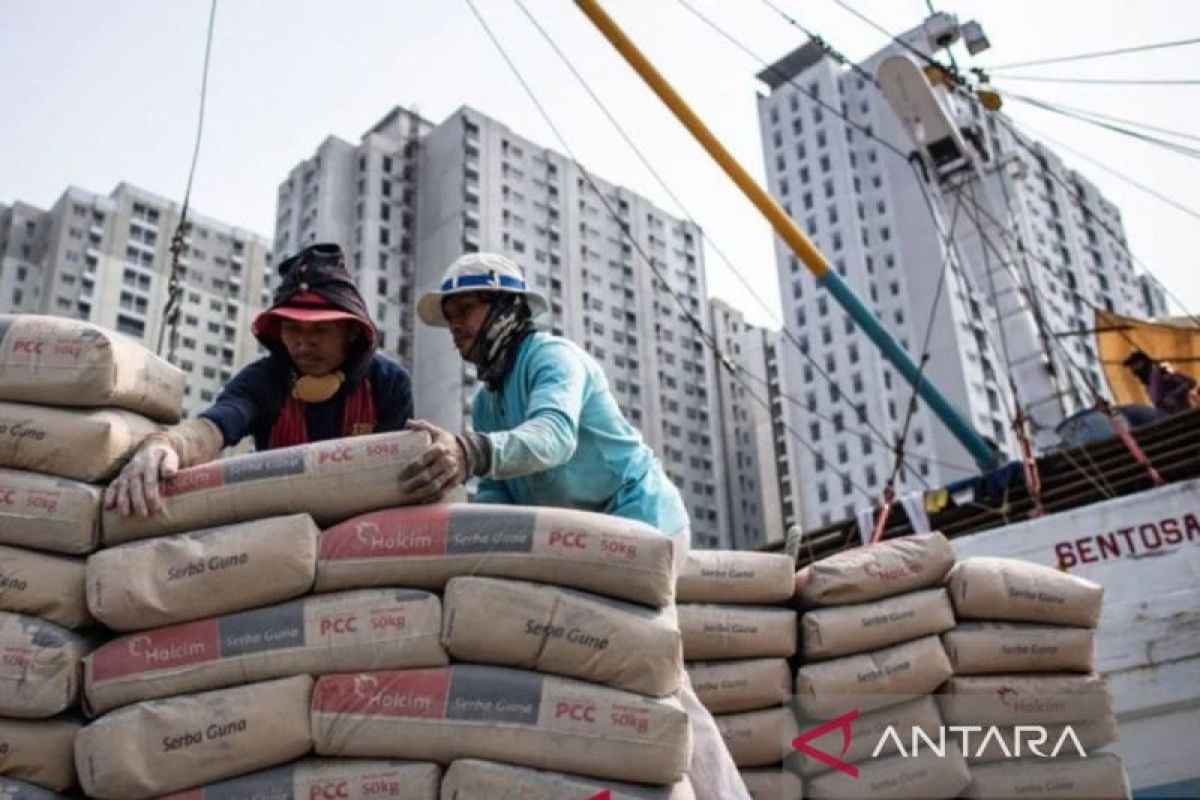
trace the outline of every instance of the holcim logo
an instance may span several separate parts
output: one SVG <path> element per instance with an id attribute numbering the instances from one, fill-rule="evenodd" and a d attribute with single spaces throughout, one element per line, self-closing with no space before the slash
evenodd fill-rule
<path id="1" fill-rule="evenodd" d="M 367 674 L 360 674 L 354 677 L 353 688 L 355 696 L 365 699 L 370 699 L 374 697 L 378 691 L 379 687 L 379 681 L 374 677 Z"/>
<path id="2" fill-rule="evenodd" d="M 884 755 L 915 759 L 925 750 L 938 757 L 946 757 L 947 744 L 957 744 L 963 755 L 979 757 L 989 752 L 989 748 L 995 748 L 1006 758 L 1039 757 L 1053 759 L 1069 747 L 1067 755 L 1088 756 L 1072 726 L 1065 725 L 1050 749 L 1044 749 L 1051 741 L 1050 731 L 1043 725 L 1019 725 L 1008 728 L 999 726 L 963 725 L 938 726 L 936 736 L 931 736 L 925 729 L 913 726 L 907 737 L 902 737 L 895 725 L 888 725 L 883 731 L 870 755 L 872 759 L 879 757 L 889 742 L 893 746 Z M 842 760 L 853 742 L 853 723 L 860 715 L 857 708 L 802 733 L 791 742 L 796 751 L 855 778 L 859 777 L 859 767 Z M 842 747 L 836 757 L 813 746 L 810 741 L 835 730 L 842 732 Z M 977 746 L 972 750 L 972 741 Z"/>

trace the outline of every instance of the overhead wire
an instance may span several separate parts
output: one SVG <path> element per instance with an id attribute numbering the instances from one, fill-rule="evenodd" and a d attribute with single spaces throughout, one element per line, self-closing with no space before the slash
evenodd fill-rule
<path id="1" fill-rule="evenodd" d="M 478 9 L 474 0 L 465 0 L 473 14 L 546 123 L 566 153 L 646 264 L 659 279 L 659 283 L 668 291 L 711 351 L 718 356 L 718 363 L 725 365 L 730 374 L 753 399 L 765 408 L 770 409 L 770 402 L 759 396 L 748 385 L 736 369 L 729 369 L 730 361 L 720 357 L 720 347 L 698 322 L 661 274 L 656 265 L 633 236 L 628 227 L 607 201 L 605 196 L 587 170 L 583 168 L 570 145 L 519 68 Z M 833 467 L 831 471 L 840 476 L 843 482 L 869 498 L 874 498 L 873 494 L 857 483 L 849 473 Z M 792 428 L 785 420 L 784 426 L 797 442 L 815 454 L 819 452 Z"/>
<path id="2" fill-rule="evenodd" d="M 170 243 L 171 265 L 168 280 L 168 295 L 163 311 L 163 324 L 159 330 L 156 352 L 161 355 L 165 339 L 167 346 L 167 360 L 173 363 L 179 338 L 178 326 L 184 292 L 181 277 L 181 259 L 186 246 L 185 238 L 190 229 L 188 215 L 191 193 L 202 140 L 207 96 L 212 44 L 217 6 L 217 0 L 211 0 L 207 28 L 198 105 L 199 105 L 196 133 L 179 218 Z"/>
<path id="3" fill-rule="evenodd" d="M 1200 37 L 1125 47 L 1114 49 L 1038 59 L 1018 62 L 1012 62 L 989 67 L 987 71 L 997 71 L 1005 69 L 1084 60 L 1141 52 L 1184 46 L 1200 43 Z"/>

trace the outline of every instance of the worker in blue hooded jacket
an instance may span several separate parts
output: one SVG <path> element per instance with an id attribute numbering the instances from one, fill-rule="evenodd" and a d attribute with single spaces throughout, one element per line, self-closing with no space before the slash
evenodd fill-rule
<path id="1" fill-rule="evenodd" d="M 483 386 L 472 401 L 472 430 L 456 436 L 421 420 L 409 424 L 432 434 L 434 444 L 401 475 L 403 490 L 433 500 L 472 476 L 480 478 L 476 502 L 575 508 L 638 520 L 673 538 L 677 569 L 684 562 L 690 541 L 690 526 L 681 495 L 639 433 L 623 416 L 599 364 L 574 342 L 536 329 L 532 318 L 548 310 L 546 298 L 528 288 L 518 265 L 500 254 L 482 253 L 461 256 L 449 267 L 438 289 L 419 298 L 416 312 L 425 324 L 449 329 L 458 352 L 475 367 Z M 689 772 L 698 798 L 750 799 L 710 714 L 702 707 L 688 683 L 681 698 L 693 725 L 693 756 Z"/>

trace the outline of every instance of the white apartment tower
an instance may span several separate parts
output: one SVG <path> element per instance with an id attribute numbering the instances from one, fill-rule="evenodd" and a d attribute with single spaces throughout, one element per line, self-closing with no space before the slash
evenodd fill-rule
<path id="1" fill-rule="evenodd" d="M 342 242 L 373 312 L 384 312 L 385 347 L 412 368 L 417 414 L 452 430 L 462 429 L 476 384 L 444 331 L 413 323 L 415 297 L 439 284 L 444 269 L 463 252 L 496 250 L 520 263 L 531 285 L 548 296 L 552 308 L 543 325 L 582 344 L 602 364 L 622 410 L 641 431 L 683 493 L 691 516 L 694 542 L 705 547 L 728 546 L 723 464 L 713 457 L 717 423 L 712 414 L 715 384 L 707 353 L 686 316 L 637 252 L 645 252 L 695 320 L 707 319 L 706 287 L 699 231 L 632 192 L 592 176 L 600 195 L 570 159 L 516 134 L 500 122 L 464 107 L 435 127 L 398 108 L 355 145 L 330 137 L 312 158 L 297 166 L 280 188 L 276 248 L 283 253 L 318 240 Z"/>
<path id="2" fill-rule="evenodd" d="M 0 306 L 5 312 L 46 314 L 84 319 L 126 334 L 155 350 L 163 323 L 171 264 L 170 241 L 179 220 L 180 204 L 122 182 L 107 197 L 71 186 L 47 212 L 21 202 L 0 209 Z M 250 322 L 268 300 L 263 277 L 271 257 L 269 240 L 243 229 L 189 211 L 191 226 L 180 263 L 183 289 L 176 363 L 190 375 L 185 390 L 185 412 L 195 414 L 207 407 L 234 372 L 257 356 L 261 349 L 250 331 Z"/>
<path id="3" fill-rule="evenodd" d="M 275 247 L 282 259 L 313 243 L 336 242 L 346 251 L 347 264 L 379 328 L 381 349 L 407 364 L 412 364 L 414 325 L 412 288 L 415 265 L 417 178 L 421 138 L 432 126 L 413 112 L 397 107 L 370 129 L 356 145 L 331 136 L 320 145 L 314 155 L 294 167 L 278 188 Z"/>
<path id="4" fill-rule="evenodd" d="M 1023 148 L 1008 127 L 972 101 L 956 109 L 973 119 L 991 156 L 984 177 L 994 224 L 977 208 L 959 208 L 921 175 L 911 140 L 874 82 L 830 57 L 820 44 L 811 40 L 758 75 L 769 89 L 757 99 L 770 190 L 822 250 L 838 272 L 917 363 L 929 340 L 925 373 L 981 434 L 994 440 L 1005 454 L 1016 454 L 1004 337 L 991 312 L 996 300 L 984 276 L 1000 266 L 1018 276 L 1036 303 L 1039 329 L 1061 390 L 1059 417 L 1091 402 L 1084 372 L 1104 387 L 1088 336 L 1061 335 L 1090 329 L 1092 305 L 1132 315 L 1162 315 L 1161 295 L 1148 291 L 1129 263 L 1118 210 L 1045 147 L 1027 140 Z M 902 428 L 912 389 L 778 240 L 777 266 L 786 324 L 799 345 L 784 341 L 783 356 L 797 402 L 787 404 L 790 425 L 819 452 L 798 454 L 803 525 L 810 528 L 854 515 L 855 508 L 878 503 L 895 462 L 890 448 Z M 913 420 L 897 488 L 900 493 L 943 484 L 977 471 L 969 455 L 922 403 Z M 931 30 L 946 27 L 947 15 L 936 15 L 900 37 L 915 48 L 931 53 Z M 870 74 L 884 58 L 905 50 L 894 43 L 865 61 L 862 68 Z"/>
<path id="5" fill-rule="evenodd" d="M 787 428 L 786 406 L 788 394 L 779 352 L 780 333 L 748 324 L 741 312 L 719 299 L 710 300 L 710 330 L 720 350 L 713 362 L 717 385 L 717 417 L 720 427 L 718 459 L 725 464 L 724 474 L 729 507 L 730 545 L 736 549 L 755 549 L 784 542 L 787 527 L 797 521 L 794 451 L 799 447 Z"/>

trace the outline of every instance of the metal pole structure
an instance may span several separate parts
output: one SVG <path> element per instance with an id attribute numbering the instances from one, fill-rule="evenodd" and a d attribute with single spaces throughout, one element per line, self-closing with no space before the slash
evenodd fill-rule
<path id="1" fill-rule="evenodd" d="M 971 455 L 981 469 L 988 469 L 998 465 L 999 455 L 936 388 L 921 375 L 916 365 L 830 265 L 825 257 L 783 209 L 736 160 L 595 0 L 575 0 L 580 9 L 689 131 L 771 224 L 775 231 L 867 335 L 910 384 L 914 384 L 919 395 Z"/>

